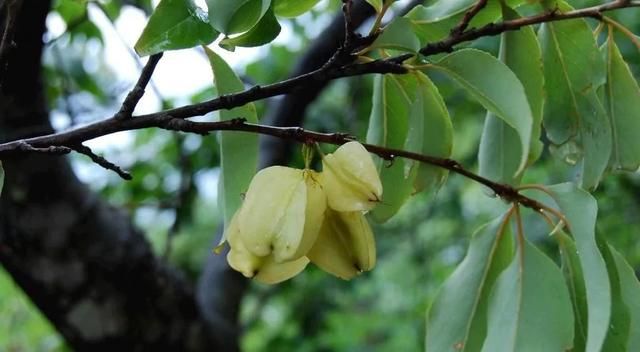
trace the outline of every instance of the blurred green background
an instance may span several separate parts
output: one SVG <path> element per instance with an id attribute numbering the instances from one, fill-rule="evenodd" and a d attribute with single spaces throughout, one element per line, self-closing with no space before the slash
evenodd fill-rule
<path id="1" fill-rule="evenodd" d="M 504 205 L 479 186 L 453 174 L 437 193 L 416 195 L 388 224 L 374 224 L 379 259 L 375 269 L 349 282 L 341 281 L 311 266 L 304 273 L 280 285 L 268 286 L 253 283 L 242 307 L 242 346 L 244 351 L 422 351 L 425 329 L 425 313 L 441 284 L 464 256 L 469 239 L 475 228 L 497 214 Z M 157 129 L 115 135 L 91 146 L 133 174 L 135 180 L 127 182 L 93 164 L 82 156 L 72 155 L 75 170 L 86 183 L 114 204 L 128 210 L 138 226 L 144 230 L 158 255 L 177 266 L 193 281 L 197 278 L 205 258 L 212 254 L 211 249 L 220 220 L 216 204 L 218 161 L 216 136 L 179 135 Z M 107 58 L 110 45 L 120 45 L 126 59 L 137 66 L 134 56 L 127 57 L 127 46 L 133 39 L 126 37 L 127 21 L 136 21 L 138 28 L 152 7 L 150 1 L 128 1 L 110 0 L 89 4 L 73 0 L 57 0 L 50 21 L 44 60 L 48 94 L 54 124 L 59 130 L 105 117 L 113 113 L 136 77 L 112 66 Z M 283 79 L 307 45 L 337 11 L 340 1 L 322 1 L 313 12 L 286 23 L 287 41 L 245 53 L 228 54 L 244 56 L 233 65 L 248 84 L 264 84 Z M 599 203 L 599 231 L 621 251 L 635 268 L 640 268 L 640 179 L 637 174 L 610 174 L 595 193 Z M 0 269 L 0 351 L 67 351 L 62 339 L 5 272 Z M 343 131 L 363 137 L 370 109 L 371 77 L 355 77 L 334 82 L 309 109 L 304 127 L 319 131 Z M 477 147 L 485 113 L 449 81 L 434 77 L 446 99 L 456 132 L 454 157 L 468 167 L 476 167 Z M 145 103 L 149 111 L 180 105 L 213 97 L 213 88 L 206 85 L 180 95 L 164 92 L 159 76 Z M 572 179 L 569 168 L 549 155 L 546 149 L 542 158 L 526 174 L 525 183 L 552 184 Z M 547 229 L 529 216 L 527 235 L 554 256 L 554 244 L 546 238 Z M 640 77 L 640 57 L 637 49 L 626 38 L 616 38 L 635 74 Z M 613 16 L 640 34 L 640 11 L 626 10 Z M 473 45 L 492 52 L 497 52 L 497 39 L 479 40 Z M 260 117 L 272 102 L 258 103 Z M 597 1 L 572 1 L 577 8 Z M 200 76 L 211 77 L 209 72 L 200 72 Z M 300 155 L 292 162 L 300 166 Z"/>

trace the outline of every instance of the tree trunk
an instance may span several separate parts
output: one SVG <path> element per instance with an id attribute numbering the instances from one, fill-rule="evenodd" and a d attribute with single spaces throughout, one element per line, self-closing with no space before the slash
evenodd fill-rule
<path id="1" fill-rule="evenodd" d="M 154 256 L 146 240 L 132 225 L 127 215 L 103 202 L 75 177 L 66 158 L 47 155 L 21 154 L 3 161 L 7 179 L 0 203 L 0 262 L 26 293 L 56 327 L 71 347 L 77 350 L 101 351 L 166 349 L 177 351 L 237 350 L 237 342 L 229 330 L 209 325 L 198 309 L 193 288 L 175 272 L 168 268 Z M 3 141 L 52 132 L 44 95 L 41 70 L 42 38 L 50 2 L 43 0 L 31 0 L 23 2 L 19 12 L 5 11 L 1 26 L 13 19 L 13 45 L 8 47 L 0 97 L 0 133 Z"/>

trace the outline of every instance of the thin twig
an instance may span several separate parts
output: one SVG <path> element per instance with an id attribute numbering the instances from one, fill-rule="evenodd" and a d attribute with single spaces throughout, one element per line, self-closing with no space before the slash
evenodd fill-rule
<path id="1" fill-rule="evenodd" d="M 109 161 L 103 157 L 96 154 L 88 147 L 81 144 L 77 144 L 70 147 L 74 150 L 89 157 L 93 162 L 104 168 L 115 172 L 122 178 L 126 180 L 131 180 L 132 178 L 131 174 L 121 168 L 117 165 Z"/>
<path id="2" fill-rule="evenodd" d="M 62 155 L 70 153 L 71 149 L 67 147 L 63 146 L 53 146 L 39 147 L 35 147 L 26 141 L 24 140 L 16 141 L 16 147 L 13 152 L 19 151 L 20 152 L 39 153 L 57 155 Z"/>
<path id="3" fill-rule="evenodd" d="M 191 133 L 206 134 L 212 131 L 240 131 L 257 133 L 297 141 L 301 143 L 321 143 L 339 145 L 354 140 L 352 136 L 342 133 L 322 133 L 311 131 L 298 127 L 278 127 L 247 123 L 243 118 L 214 122 L 197 122 L 168 117 L 162 124 L 161 128 Z M 518 190 L 508 185 L 495 182 L 485 178 L 466 169 L 458 162 L 452 159 L 436 157 L 407 151 L 363 143 L 364 147 L 370 152 L 375 154 L 386 160 L 392 160 L 398 157 L 411 159 L 439 167 L 461 175 L 473 180 L 489 188 L 498 196 L 508 202 L 521 204 L 536 211 L 548 208 L 531 198 L 521 195 Z"/>
<path id="4" fill-rule="evenodd" d="M 130 118 L 135 108 L 145 92 L 145 88 L 149 82 L 154 71 L 158 63 L 162 56 L 162 53 L 158 53 L 150 56 L 139 77 L 137 82 L 134 87 L 129 93 L 122 104 L 120 109 L 114 117 L 117 119 L 121 119 Z"/>
<path id="5" fill-rule="evenodd" d="M 448 37 L 443 40 L 431 43 L 421 49 L 420 54 L 427 56 L 452 51 L 455 45 L 484 37 L 498 35 L 504 32 L 516 30 L 526 26 L 550 22 L 580 18 L 594 18 L 598 20 L 602 20 L 604 12 L 625 8 L 636 7 L 640 7 L 640 1 L 625 1 L 621 2 L 612 2 L 601 5 L 586 8 L 564 12 L 550 11 L 539 14 L 496 23 L 490 23 L 479 28 L 473 28 L 458 34 L 453 33 Z M 404 55 L 407 59 L 412 56 Z"/>
<path id="6" fill-rule="evenodd" d="M 345 33 L 344 42 L 343 46 L 348 48 L 352 45 L 353 39 L 355 35 L 355 30 L 353 24 L 351 15 L 352 5 L 352 0 L 342 0 L 343 4 L 342 7 L 343 17 L 344 15 Z"/>
<path id="7" fill-rule="evenodd" d="M 487 0 L 478 0 L 475 4 L 470 10 L 466 12 L 461 21 L 451 30 L 451 34 L 455 36 L 455 35 L 459 35 L 463 33 L 467 28 L 469 24 L 472 20 L 487 4 Z"/>

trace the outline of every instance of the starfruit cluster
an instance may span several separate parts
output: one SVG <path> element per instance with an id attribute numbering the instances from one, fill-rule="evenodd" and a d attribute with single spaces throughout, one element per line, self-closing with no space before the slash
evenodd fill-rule
<path id="1" fill-rule="evenodd" d="M 227 259 L 230 266 L 247 277 L 265 283 L 274 284 L 288 279 L 298 274 L 311 262 L 328 272 L 343 279 L 350 279 L 362 272 L 370 270 L 374 267 L 376 259 L 375 241 L 370 227 L 364 215 L 380 201 L 382 194 L 382 186 L 372 159 L 364 147 L 356 142 L 348 142 L 334 152 L 323 157 L 323 172 L 278 166 L 269 167 L 258 172 L 251 181 L 243 203 L 227 227 L 225 235 L 230 247 Z"/>

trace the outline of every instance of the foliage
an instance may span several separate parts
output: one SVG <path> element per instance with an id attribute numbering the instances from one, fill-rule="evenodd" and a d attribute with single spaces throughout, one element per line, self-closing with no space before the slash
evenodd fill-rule
<path id="1" fill-rule="evenodd" d="M 487 190 L 449 174 L 462 172 L 404 158 L 375 161 L 384 187 L 383 199 L 369 217 L 382 223 L 374 227 L 379 254 L 378 268 L 346 284 L 313 270 L 277 287 L 255 285 L 245 300 L 242 317 L 248 328 L 242 343 L 245 350 L 419 350 L 426 344 L 427 351 L 565 351 L 635 350 L 640 342 L 639 285 L 633 269 L 640 265 L 637 189 L 640 184 L 636 174 L 620 174 L 619 170 L 635 171 L 640 163 L 638 85 L 637 33 L 640 27 L 633 9 L 609 12 L 597 28 L 583 17 L 543 23 L 503 33 L 497 38 L 466 42 L 451 53 L 424 54 L 428 44 L 453 35 L 476 1 L 433 1 L 383 25 L 384 13 L 393 10 L 393 1 L 369 1 L 378 13 L 370 31 L 376 38 L 356 52 L 359 63 L 408 55 L 401 65 L 408 73 L 344 79 L 331 86 L 308 111 L 305 125 L 315 130 L 351 133 L 376 146 L 455 160 L 461 165 L 479 167 L 472 177 L 501 197 L 503 190 L 516 189 L 519 197 L 502 202 L 487 196 Z M 138 180 L 125 186 L 114 180 L 104 182 L 100 190 L 114 201 L 129 202 L 139 215 L 141 203 L 153 202 L 150 218 L 167 218 L 167 224 L 154 222 L 158 252 L 166 251 L 173 262 L 195 276 L 217 223 L 229 223 L 256 169 L 257 136 L 225 131 L 214 137 L 195 137 L 196 147 L 165 132 L 145 131 L 136 134 L 135 149 L 139 154 L 148 143 L 156 142 L 157 156 L 131 166 Z M 215 52 L 270 43 L 284 26 L 302 28 L 299 16 L 322 16 L 318 1 L 252 0 L 207 0 L 208 15 L 189 1 L 161 0 L 135 47 L 140 55 L 210 44 L 222 33 L 218 47 L 205 47 L 214 75 L 215 96 L 232 95 L 245 89 L 240 75 Z M 491 1 L 465 24 L 472 30 L 494 21 L 516 21 L 523 16 L 542 13 L 549 2 Z M 265 58 L 245 67 L 248 81 L 271 83 L 284 78 L 295 54 L 291 49 L 271 44 Z M 256 124 L 266 107 L 252 103 L 219 112 L 220 121 L 241 117 Z M 204 196 L 195 179 L 198 172 L 214 172 L 220 175 L 217 204 Z M 70 77 L 81 89 L 108 104 L 100 84 L 85 83 L 82 73 Z M 57 10 L 68 23 L 83 12 L 60 0 Z M 588 1 L 553 2 L 561 14 L 591 5 Z M 57 105 L 65 95 L 52 79 L 49 98 Z M 179 180 L 180 186 L 159 186 L 158 175 Z M 50 76 L 60 79 L 59 65 L 49 65 Z M 179 206 L 160 207 L 163 200 L 175 200 Z M 308 41 L 300 30 L 293 35 Z"/>

